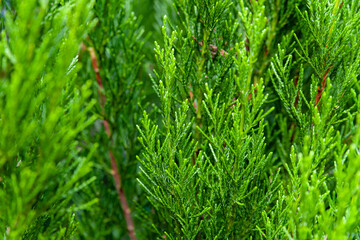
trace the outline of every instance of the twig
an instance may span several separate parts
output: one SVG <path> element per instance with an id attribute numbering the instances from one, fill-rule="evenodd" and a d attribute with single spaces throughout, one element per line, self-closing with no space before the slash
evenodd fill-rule
<path id="1" fill-rule="evenodd" d="M 322 85 L 321 89 L 318 87 L 317 93 L 315 101 L 315 106 L 318 105 L 319 102 L 321 98 L 323 92 L 326 86 L 326 82 L 327 76 L 329 72 L 332 67 L 332 66 L 328 68 L 323 77 Z M 319 106 L 318 107 L 319 109 Z"/>
<path id="2" fill-rule="evenodd" d="M 132 240 L 136 240 L 134 225 L 133 221 L 131 217 L 131 211 L 128 205 L 126 196 L 122 187 L 121 186 L 121 175 L 120 175 L 115 157 L 111 149 L 108 150 L 111 162 L 112 173 L 116 189 L 125 218 L 130 239 Z M 96 75 L 96 79 L 99 86 L 100 104 L 103 110 L 106 101 L 106 97 L 103 92 L 103 86 L 101 77 L 99 71 L 98 63 L 95 51 L 91 46 L 88 50 L 90 54 L 91 59 L 93 68 Z M 108 137 L 111 138 L 111 133 L 108 121 L 104 117 L 103 122 L 104 128 Z"/>
<path id="3" fill-rule="evenodd" d="M 333 66 L 330 66 L 325 73 L 322 80 L 322 85 L 321 90 L 318 86 L 315 102 L 315 106 L 318 105 L 318 109 L 320 106 L 318 104 L 321 98 L 323 92 L 326 86 L 326 82 L 327 76 L 329 72 L 332 67 Z M 335 15 L 338 9 L 341 9 L 343 5 L 343 2 L 340 3 L 340 0 L 336 0 L 334 8 L 332 14 Z M 331 27 L 330 29 L 328 38 L 330 39 L 332 32 L 334 28 L 335 22 L 334 22 Z M 327 59 L 328 59 L 330 51 L 329 51 L 327 55 Z M 328 46 L 327 44 L 325 48 L 328 48 Z"/>

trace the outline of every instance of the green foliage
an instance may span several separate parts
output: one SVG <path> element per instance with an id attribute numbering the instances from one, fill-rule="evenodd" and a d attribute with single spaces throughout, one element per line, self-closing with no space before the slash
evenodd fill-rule
<path id="1" fill-rule="evenodd" d="M 161 99 L 161 125 L 145 114 L 140 130 L 144 153 L 140 161 L 142 165 L 139 182 L 148 193 L 150 200 L 165 224 L 156 226 L 158 232 L 170 238 L 203 239 L 359 239 L 358 206 L 358 182 L 359 167 L 355 166 L 358 156 L 357 143 L 349 141 L 357 136 L 356 124 L 359 65 L 358 25 L 359 3 L 352 1 L 307 1 L 307 7 L 296 1 L 239 1 L 239 3 L 227 1 L 174 1 L 178 19 L 164 19 L 163 34 L 163 48 L 156 44 L 157 67 L 153 81 L 155 90 Z M 298 24 L 290 23 L 292 14 L 297 18 Z M 353 192 L 345 185 L 352 184 Z M 171 35 L 165 25 L 170 25 Z M 351 177 L 346 180 L 338 176 Z"/>
<path id="2" fill-rule="evenodd" d="M 360 2 L 356 0 L 287 0 L 139 0 L 127 1 L 105 0 L 2 0 L 0 20 L 0 234 L 3 239 L 338 239 L 360 239 L 360 127 L 359 77 L 360 73 Z"/>
<path id="3" fill-rule="evenodd" d="M 129 205 L 135 212 L 134 217 L 141 218 L 141 212 L 147 204 L 146 199 L 136 182 L 137 163 L 136 156 L 139 152 L 139 146 L 136 142 L 137 134 L 136 124 L 142 111 L 139 104 L 143 101 L 142 81 L 138 78 L 143 74 L 142 63 L 144 57 L 143 48 L 145 35 L 142 27 L 139 26 L 139 21 L 132 11 L 132 7 L 125 4 L 121 1 L 104 1 L 95 2 L 94 13 L 98 23 L 90 32 L 83 44 L 88 48 L 93 48 L 96 55 L 91 57 L 87 51 L 81 53 L 84 66 L 80 74 L 83 81 L 100 78 L 102 87 L 94 84 L 93 91 L 94 98 L 99 99 L 93 110 L 98 119 L 92 127 L 83 132 L 82 137 L 84 141 L 82 145 L 85 152 L 91 152 L 94 146 L 99 146 L 94 154 L 94 162 L 93 175 L 96 179 L 95 183 L 83 193 L 75 197 L 79 205 L 91 200 L 95 197 L 99 199 L 99 203 L 93 206 L 95 209 L 85 211 L 79 214 L 81 218 L 79 228 L 81 228 L 81 238 L 87 239 L 91 238 L 100 239 L 118 239 L 127 235 L 127 229 L 122 207 L 113 182 L 114 168 L 118 169 L 120 177 L 122 191 L 124 191 Z M 96 57 L 99 76 L 96 76 L 93 66 L 92 57 Z M 138 235 L 147 238 L 147 232 L 140 232 L 140 226 L 148 223 L 137 221 L 139 225 Z M 107 132 L 103 125 L 103 121 L 108 122 L 110 137 L 108 137 Z M 111 162 L 111 154 L 113 154 L 117 167 L 113 166 Z M 103 187 L 105 182 L 107 188 Z"/>
<path id="4" fill-rule="evenodd" d="M 84 156 L 79 155 L 77 135 L 94 121 L 94 117 L 88 117 L 87 113 L 95 104 L 90 98 L 91 81 L 80 85 L 77 82 L 77 67 L 79 45 L 92 23 L 92 3 L 85 1 L 68 2 L 62 5 L 55 3 L 51 5 L 44 1 L 16 1 L 16 10 L 7 10 L 4 21 L 5 27 L 1 39 L 1 63 L 0 138 L 0 233 L 4 239 L 56 239 L 71 238 L 76 231 L 75 208 L 71 203 L 72 195 L 87 186 L 93 179 L 86 179 L 82 184 L 78 184 L 91 170 L 91 154 Z M 38 12 L 34 17 L 33 12 Z"/>

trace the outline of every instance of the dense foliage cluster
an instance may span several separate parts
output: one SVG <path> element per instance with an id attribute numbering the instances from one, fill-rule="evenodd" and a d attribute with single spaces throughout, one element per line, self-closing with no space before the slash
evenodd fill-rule
<path id="1" fill-rule="evenodd" d="M 0 67 L 0 236 L 4 239 L 303 239 L 360 239 L 360 1 L 353 0 L 119 0 L 1 0 Z"/>

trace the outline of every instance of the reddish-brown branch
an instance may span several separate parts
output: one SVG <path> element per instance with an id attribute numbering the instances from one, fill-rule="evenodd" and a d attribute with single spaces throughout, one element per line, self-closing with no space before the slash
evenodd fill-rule
<path id="1" fill-rule="evenodd" d="M 252 97 L 252 93 L 251 91 L 248 97 L 248 101 L 250 101 Z M 254 94 L 258 93 L 257 92 L 257 88 L 254 89 Z M 257 83 L 255 83 L 252 85 L 256 87 Z"/>
<path id="2" fill-rule="evenodd" d="M 318 86 L 317 93 L 315 101 L 315 106 L 318 105 L 319 102 L 321 98 L 323 92 L 326 86 L 326 82 L 327 76 L 329 72 L 332 67 L 333 66 L 330 66 L 325 73 L 323 77 L 322 85 L 321 90 Z"/>
<path id="3" fill-rule="evenodd" d="M 321 90 L 318 86 L 315 102 L 315 107 L 317 104 L 319 109 L 320 104 L 319 106 L 318 104 L 321 98 L 323 92 L 326 86 L 326 79 L 329 72 L 332 67 L 333 66 L 330 66 L 325 73 L 322 80 L 322 85 Z M 343 2 L 339 3 L 341 2 L 338 0 L 337 0 L 335 4 L 335 9 L 334 7 L 333 15 L 335 15 L 337 10 L 337 8 L 341 9 L 343 5 Z M 334 27 L 335 22 L 334 22 L 331 27 L 329 33 L 329 39 L 330 37 Z M 329 58 L 330 50 L 329 50 L 327 54 L 327 59 Z M 326 45 L 325 48 L 328 48 L 328 45 Z"/>
<path id="4" fill-rule="evenodd" d="M 120 175 L 115 157 L 111 149 L 110 148 L 108 152 L 110 157 L 111 163 L 112 173 L 116 189 L 121 205 L 127 225 L 127 227 L 130 239 L 136 240 L 134 225 L 133 221 L 131 217 L 131 211 L 128 205 L 126 196 L 121 185 L 121 175 Z M 90 55 L 92 63 L 93 68 L 96 75 L 96 79 L 99 86 L 100 104 L 103 110 L 106 101 L 106 98 L 103 92 L 103 86 L 101 77 L 99 71 L 98 63 L 95 51 L 93 48 L 88 48 Z M 104 127 L 106 133 L 109 138 L 111 137 L 111 133 L 108 121 L 105 119 L 103 119 L 103 123 Z"/>
<path id="5" fill-rule="evenodd" d="M 91 58 L 92 64 L 92 66 L 94 70 L 96 77 L 96 78 L 99 88 L 100 104 L 103 109 L 106 100 L 105 96 L 102 91 L 104 90 L 101 78 L 99 71 L 99 69 L 96 54 L 93 48 L 89 48 L 88 50 Z M 109 137 L 109 134 L 108 135 Z"/>
<path id="6" fill-rule="evenodd" d="M 298 104 L 299 98 L 299 91 L 297 91 L 297 96 L 295 100 L 294 107 L 296 108 Z M 294 84 L 295 88 L 297 87 L 299 76 L 297 75 L 294 80 Z"/>
<path id="7" fill-rule="evenodd" d="M 189 91 L 190 99 L 193 103 L 194 109 L 195 107 L 196 112 L 198 112 L 198 107 L 194 99 L 194 95 L 192 91 L 191 90 Z M 189 88 L 191 89 L 191 84 L 189 84 Z"/>

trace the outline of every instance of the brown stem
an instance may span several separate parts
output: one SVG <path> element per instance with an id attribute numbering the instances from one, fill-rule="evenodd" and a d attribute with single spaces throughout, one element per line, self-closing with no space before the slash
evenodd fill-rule
<path id="1" fill-rule="evenodd" d="M 248 97 L 248 101 L 250 101 L 252 97 L 252 93 L 251 91 Z M 254 89 L 254 94 L 258 93 L 257 92 L 257 88 Z M 256 86 L 257 84 L 258 83 L 254 83 L 253 86 Z"/>
<path id="2" fill-rule="evenodd" d="M 315 106 L 318 104 L 321 98 L 321 97 L 326 85 L 326 79 L 329 72 L 332 67 L 333 66 L 330 66 L 325 73 L 323 77 L 322 85 L 321 90 L 318 86 L 317 93 L 315 101 Z M 333 10 L 332 14 L 335 15 L 338 9 L 341 9 L 343 5 L 343 2 L 340 3 L 340 0 L 336 0 L 334 9 Z M 331 27 L 329 33 L 329 37 L 327 38 L 330 38 L 332 31 L 333 31 L 335 22 L 334 22 Z M 327 54 L 327 60 L 328 58 L 330 53 L 330 49 L 329 52 Z M 325 48 L 328 48 L 328 46 L 327 44 Z M 318 109 L 319 107 L 321 105 L 318 105 Z"/>
<path id="3" fill-rule="evenodd" d="M 193 105 L 196 111 L 197 114 L 198 110 L 198 107 L 194 99 L 194 95 L 192 91 L 191 90 L 189 91 L 190 99 L 193 103 Z M 191 89 L 191 84 L 189 84 L 189 88 Z"/>
<path id="4" fill-rule="evenodd" d="M 92 66 L 94 70 L 96 77 L 96 78 L 99 88 L 98 92 L 100 97 L 100 104 L 103 109 L 106 101 L 106 98 L 102 91 L 103 91 L 104 87 L 103 88 L 102 80 L 100 75 L 99 70 L 97 59 L 95 51 L 93 48 L 88 48 L 89 53 L 91 58 L 92 64 Z M 110 132 L 107 131 L 108 136 L 110 136 Z M 105 119 L 104 121 L 106 121 Z"/>
<path id="5" fill-rule="evenodd" d="M 326 79 L 329 72 L 332 67 L 332 66 L 328 68 L 323 77 L 322 85 L 321 89 L 318 87 L 317 93 L 315 101 L 315 106 L 318 105 L 319 102 L 321 98 L 323 92 L 326 86 Z M 319 109 L 319 106 L 318 107 Z"/>
<path id="6" fill-rule="evenodd" d="M 321 97 L 326 85 L 326 79 L 329 72 L 332 67 L 333 66 L 330 66 L 325 73 L 323 77 L 322 85 L 321 90 L 318 86 L 317 93 L 315 101 L 315 106 L 318 104 L 321 98 Z M 343 5 L 343 2 L 340 3 L 340 0 L 336 0 L 334 9 L 332 14 L 335 15 L 338 9 L 341 9 Z M 330 29 L 329 34 L 329 39 L 334 28 L 334 24 L 336 23 L 333 23 Z M 327 59 L 328 59 L 330 51 L 327 54 Z M 327 44 L 325 48 L 328 48 L 328 46 Z M 320 104 L 318 107 L 319 108 Z"/>
<path id="7" fill-rule="evenodd" d="M 108 152 L 110 157 L 111 163 L 112 173 L 115 185 L 116 190 L 119 198 L 126 222 L 129 235 L 131 240 L 136 240 L 134 225 L 131 215 L 131 211 L 128 205 L 126 196 L 122 187 L 121 186 L 121 175 L 120 175 L 115 157 L 111 149 L 110 148 Z M 99 73 L 99 69 L 96 54 L 94 49 L 90 47 L 88 50 L 90 54 L 91 59 L 93 68 L 96 75 L 96 79 L 99 86 L 100 104 L 103 110 L 106 101 L 106 97 L 103 92 L 103 86 L 101 77 Z M 103 122 L 105 131 L 108 137 L 111 138 L 111 133 L 108 121 L 104 117 Z"/>
<path id="8" fill-rule="evenodd" d="M 297 91 L 297 95 L 294 105 L 295 109 L 297 107 L 299 99 L 299 91 Z M 298 74 L 294 80 L 294 85 L 296 89 L 297 86 L 299 77 Z"/>

